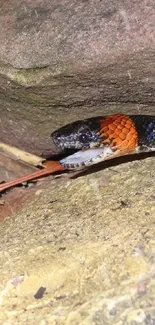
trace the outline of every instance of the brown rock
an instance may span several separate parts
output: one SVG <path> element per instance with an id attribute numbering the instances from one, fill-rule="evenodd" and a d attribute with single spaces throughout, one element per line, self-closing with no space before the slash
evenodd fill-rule
<path id="1" fill-rule="evenodd" d="M 59 126 L 72 120 L 90 115 L 103 114 L 114 111 L 139 112 L 146 111 L 146 105 L 152 105 L 155 100 L 153 86 L 155 72 L 154 55 L 155 44 L 154 37 L 154 0 L 149 0 L 145 2 L 140 0 L 136 1 L 80 1 L 58 1 L 42 0 L 21 2 L 15 1 L 1 1 L 0 40 L 0 57 L 1 87 L 0 112 L 1 120 L 0 135 L 2 140 L 39 154 L 43 152 L 54 152 L 55 150 L 49 138 L 50 133 Z"/>

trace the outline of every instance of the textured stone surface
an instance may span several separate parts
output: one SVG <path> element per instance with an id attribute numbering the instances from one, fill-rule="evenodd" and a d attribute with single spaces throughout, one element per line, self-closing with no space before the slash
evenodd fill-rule
<path id="1" fill-rule="evenodd" d="M 0 136 L 2 140 L 39 154 L 43 152 L 56 152 L 48 138 L 53 129 L 69 121 L 90 115 L 103 114 L 116 110 L 128 112 L 129 106 L 124 107 L 124 103 L 132 103 L 134 112 L 138 114 L 138 105 L 142 105 L 142 110 L 146 112 L 145 107 L 154 105 L 155 54 L 154 0 L 122 1 L 99 1 L 93 0 L 89 1 L 64 1 L 37 0 L 21 1 L 13 0 L 5 2 L 1 0 L 0 5 L 1 10 L 0 31 L 0 115 L 1 119 Z"/>
<path id="2" fill-rule="evenodd" d="M 137 161 L 111 167 L 74 180 L 58 179 L 42 184 L 42 190 L 38 190 L 34 196 L 34 202 L 25 207 L 19 214 L 7 219 L 1 223 L 0 234 L 0 302 L 1 306 L 0 317 L 1 322 L 13 324 L 36 324 L 36 320 L 40 324 L 125 324 L 153 324 L 155 319 L 154 308 L 155 263 L 154 258 L 154 243 L 155 204 L 154 197 L 155 186 L 154 177 L 154 162 L 152 157 L 142 161 Z M 33 298 L 37 293 L 41 295 L 39 299 Z"/>
<path id="3" fill-rule="evenodd" d="M 21 1 L 20 4 L 15 0 L 6 2 L 1 1 L 1 59 L 4 63 L 8 63 L 12 66 L 18 68 L 24 68 L 28 69 L 38 67 L 45 67 L 51 65 L 60 72 L 60 66 L 68 63 L 74 66 L 91 61 L 95 63 L 101 62 L 103 65 L 103 61 L 109 63 L 116 62 L 116 57 L 123 54 L 128 54 L 147 48 L 154 49 L 154 1 L 149 0 L 145 1 L 118 1 L 98 1 L 92 0 L 88 2 L 75 0 L 71 2 L 69 0 L 61 1 L 37 0 Z"/>

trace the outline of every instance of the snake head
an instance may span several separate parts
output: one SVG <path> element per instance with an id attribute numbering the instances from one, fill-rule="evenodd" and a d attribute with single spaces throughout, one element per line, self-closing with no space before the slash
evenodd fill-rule
<path id="1" fill-rule="evenodd" d="M 101 140 L 101 138 L 98 133 L 99 129 L 99 124 L 98 119 L 94 118 L 89 118 L 91 119 L 76 121 L 61 128 L 57 130 L 51 134 L 52 139 L 55 145 L 63 150 L 66 149 L 77 149 L 75 150 L 87 149 L 96 147 L 100 146 Z"/>

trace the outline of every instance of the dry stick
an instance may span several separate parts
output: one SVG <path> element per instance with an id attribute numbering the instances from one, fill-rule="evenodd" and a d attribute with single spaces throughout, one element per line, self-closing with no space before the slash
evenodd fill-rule
<path id="1" fill-rule="evenodd" d="M 15 147 L 11 146 L 7 144 L 3 143 L 0 142 L 0 152 L 4 154 L 5 155 L 9 156 L 11 159 L 11 156 L 14 160 L 18 160 L 26 163 L 33 166 L 43 166 L 43 161 L 44 163 L 45 159 L 39 156 L 34 155 Z"/>
<path id="2" fill-rule="evenodd" d="M 60 161 L 51 161 L 48 165 L 47 163 L 47 167 L 41 170 L 39 170 L 35 172 L 22 177 L 16 179 L 8 182 L 1 185 L 0 186 L 0 192 L 1 192 L 7 189 L 31 180 L 34 180 L 41 177 L 46 176 L 53 173 L 58 171 L 62 171 L 67 170 L 58 162 Z"/>

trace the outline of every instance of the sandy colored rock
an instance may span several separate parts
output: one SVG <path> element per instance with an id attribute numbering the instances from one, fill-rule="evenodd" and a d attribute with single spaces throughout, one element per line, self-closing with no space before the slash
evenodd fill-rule
<path id="1" fill-rule="evenodd" d="M 155 280 L 154 251 L 154 220 L 155 216 L 154 185 L 154 158 L 149 158 L 145 160 L 132 162 L 110 167 L 89 175 L 82 176 L 74 180 L 56 179 L 43 183 L 43 191 L 39 191 L 34 198 L 34 202 L 25 207 L 19 214 L 7 219 L 1 223 L 0 235 L 1 249 L 0 257 L 1 309 L 0 316 L 1 322 L 11 322 L 11 324 L 36 324 L 36 322 L 46 324 L 108 324 L 132 324 L 132 322 L 145 324 L 147 319 L 154 320 L 154 286 Z M 45 288 L 41 298 L 36 300 L 34 296 L 40 288 Z"/>

